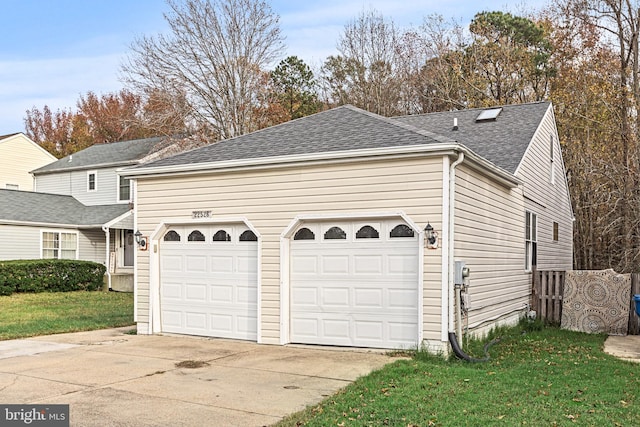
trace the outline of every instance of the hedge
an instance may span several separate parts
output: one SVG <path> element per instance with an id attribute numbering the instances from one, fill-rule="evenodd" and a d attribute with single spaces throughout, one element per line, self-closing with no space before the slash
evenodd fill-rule
<path id="1" fill-rule="evenodd" d="M 64 292 L 80 290 L 92 291 L 101 289 L 106 268 L 104 265 L 95 262 L 74 260 L 60 260 L 45 259 L 41 260 L 28 260 L 0 261 L 0 295 L 10 295 L 15 292 L 28 292 L 32 293 L 43 292 Z"/>

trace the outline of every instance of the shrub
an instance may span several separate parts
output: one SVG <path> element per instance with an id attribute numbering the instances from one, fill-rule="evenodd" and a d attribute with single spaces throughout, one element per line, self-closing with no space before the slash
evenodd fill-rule
<path id="1" fill-rule="evenodd" d="M 106 269 L 104 265 L 95 262 L 74 260 L 57 260 L 46 259 L 42 260 L 28 260 L 0 261 L 0 295 L 10 295 L 15 292 L 64 292 L 82 290 L 97 290 L 102 287 L 103 279 Z"/>

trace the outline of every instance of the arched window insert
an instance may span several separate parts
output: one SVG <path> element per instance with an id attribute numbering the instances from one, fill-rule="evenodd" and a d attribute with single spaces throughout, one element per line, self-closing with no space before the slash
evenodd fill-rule
<path id="1" fill-rule="evenodd" d="M 192 242 L 193 241 L 205 241 L 205 236 L 198 230 L 194 230 L 189 234 L 188 239 L 188 241 Z"/>
<path id="2" fill-rule="evenodd" d="M 213 241 L 231 242 L 231 236 L 224 230 L 218 230 L 213 236 Z"/>
<path id="3" fill-rule="evenodd" d="M 356 234 L 356 238 L 358 239 L 367 238 L 379 238 L 379 233 L 374 227 L 367 225 L 365 225 L 358 230 Z"/>
<path id="4" fill-rule="evenodd" d="M 333 239 L 337 239 L 339 240 L 346 239 L 346 232 L 339 227 L 335 226 L 330 228 L 326 231 L 324 235 L 324 239 L 328 240 Z"/>
<path id="5" fill-rule="evenodd" d="M 250 230 L 246 230 L 240 235 L 239 240 L 240 241 L 257 241 L 257 237 L 254 232 Z"/>
<path id="6" fill-rule="evenodd" d="M 391 230 L 390 235 L 391 238 L 409 238 L 414 237 L 414 230 L 408 226 L 404 224 L 399 224 Z"/>
<path id="7" fill-rule="evenodd" d="M 180 235 L 175 231 L 174 230 L 170 230 L 164 235 L 163 240 L 167 242 L 179 242 L 181 239 Z"/>
<path id="8" fill-rule="evenodd" d="M 315 234 L 309 229 L 305 227 L 303 227 L 296 232 L 294 236 L 294 240 L 315 240 Z"/>

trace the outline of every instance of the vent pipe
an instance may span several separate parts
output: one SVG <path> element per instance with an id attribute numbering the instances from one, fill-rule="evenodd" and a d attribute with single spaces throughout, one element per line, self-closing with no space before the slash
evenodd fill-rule
<path id="1" fill-rule="evenodd" d="M 453 120 L 453 131 L 457 131 L 458 129 L 458 120 L 459 119 L 455 118 Z"/>

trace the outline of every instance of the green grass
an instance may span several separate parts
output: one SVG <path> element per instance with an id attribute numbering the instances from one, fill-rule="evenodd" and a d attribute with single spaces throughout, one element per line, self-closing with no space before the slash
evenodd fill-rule
<path id="1" fill-rule="evenodd" d="M 77 291 L 75 292 L 41 293 L 30 293 L 14 294 L 10 296 L 0 296 L 0 340 L 20 338 L 41 335 L 90 330 L 133 325 L 133 294 L 127 293 L 96 291 Z"/>
<path id="2" fill-rule="evenodd" d="M 503 340 L 489 349 L 491 361 L 483 363 L 471 363 L 454 360 L 447 360 L 422 352 L 417 352 L 411 360 L 398 360 L 359 380 L 318 405 L 288 417 L 277 426 L 570 426 L 640 426 L 640 365 L 622 361 L 602 352 L 605 336 L 576 333 L 549 327 L 523 333 L 522 326 L 503 332 Z M 483 355 L 481 344 L 471 343 L 469 347 L 476 358 Z"/>

